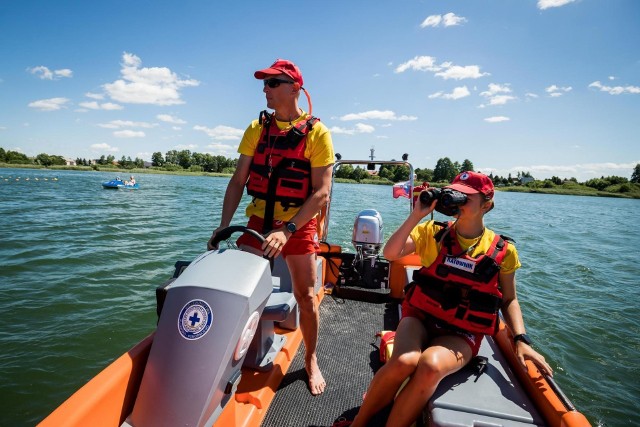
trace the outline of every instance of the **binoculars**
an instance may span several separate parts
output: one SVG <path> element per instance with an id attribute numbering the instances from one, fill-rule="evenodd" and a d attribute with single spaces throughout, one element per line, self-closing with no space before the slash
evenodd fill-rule
<path id="1" fill-rule="evenodd" d="M 425 206 L 430 206 L 433 200 L 437 200 L 435 210 L 447 216 L 453 216 L 459 213 L 458 207 L 465 204 L 467 201 L 467 197 L 465 194 L 458 191 L 446 188 L 442 189 L 438 188 L 431 188 L 420 193 L 419 200 Z"/>

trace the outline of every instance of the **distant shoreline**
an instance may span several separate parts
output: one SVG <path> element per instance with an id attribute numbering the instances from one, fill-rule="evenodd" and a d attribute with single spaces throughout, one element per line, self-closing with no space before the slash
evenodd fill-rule
<path id="1" fill-rule="evenodd" d="M 496 187 L 496 191 L 548 194 L 623 198 L 634 199 L 640 199 L 640 184 L 631 184 L 633 191 L 627 192 L 619 192 L 603 191 L 575 183 L 570 183 L 569 188 L 561 186 L 550 188 L 519 186 Z M 180 171 L 171 171 L 147 168 L 143 169 L 136 168 L 132 169 L 106 168 L 93 169 L 92 167 L 84 166 L 58 166 L 44 167 L 36 165 L 28 165 L 0 163 L 0 168 L 26 169 L 55 171 L 56 170 L 64 170 L 94 172 L 112 172 L 118 174 L 150 174 L 173 175 L 220 177 L 230 178 L 233 174 L 202 172 Z M 359 182 L 355 180 L 340 178 L 336 178 L 334 182 L 343 183 L 381 185 L 393 185 L 393 182 L 370 179 L 366 179 Z M 445 186 L 449 183 L 432 183 L 432 187 L 440 187 Z"/>

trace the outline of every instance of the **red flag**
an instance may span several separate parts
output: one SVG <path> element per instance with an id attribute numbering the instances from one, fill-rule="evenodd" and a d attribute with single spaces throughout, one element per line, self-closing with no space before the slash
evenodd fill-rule
<path id="1" fill-rule="evenodd" d="M 393 197 L 395 198 L 404 197 L 409 198 L 411 197 L 410 193 L 411 189 L 410 185 L 410 181 L 406 181 L 406 182 L 397 183 L 393 185 Z"/>

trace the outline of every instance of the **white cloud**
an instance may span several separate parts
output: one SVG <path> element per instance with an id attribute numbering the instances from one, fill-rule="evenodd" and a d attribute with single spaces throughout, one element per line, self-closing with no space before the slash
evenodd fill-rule
<path id="1" fill-rule="evenodd" d="M 177 150 L 194 150 L 199 147 L 195 144 L 181 144 L 174 147 Z"/>
<path id="2" fill-rule="evenodd" d="M 99 103 L 95 101 L 89 101 L 87 102 L 81 102 L 79 105 L 84 108 L 94 110 L 120 110 L 124 108 L 121 105 L 113 103 Z"/>
<path id="3" fill-rule="evenodd" d="M 487 97 L 489 98 L 496 95 L 496 94 L 503 93 L 511 93 L 512 91 L 509 86 L 509 84 L 499 85 L 501 84 L 490 83 L 488 86 L 488 90 L 480 93 L 481 96 Z"/>
<path id="4" fill-rule="evenodd" d="M 187 122 L 183 120 L 168 114 L 158 114 L 156 117 L 157 119 L 167 123 L 174 124 L 186 124 Z"/>
<path id="5" fill-rule="evenodd" d="M 539 96 L 537 94 L 533 93 L 527 93 L 526 92 L 525 97 L 530 98 L 538 98 Z"/>
<path id="6" fill-rule="evenodd" d="M 352 135 L 360 133 L 372 133 L 376 130 L 373 126 L 361 123 L 357 123 L 354 128 L 350 129 L 338 127 L 333 127 L 329 130 L 335 134 L 341 134 Z"/>
<path id="7" fill-rule="evenodd" d="M 437 72 L 434 74 L 445 79 L 454 79 L 459 80 L 471 78 L 476 79 L 484 76 L 491 75 L 488 73 L 480 73 L 480 67 L 476 65 L 464 66 L 452 66 L 443 71 Z"/>
<path id="8" fill-rule="evenodd" d="M 489 117 L 484 119 L 484 121 L 491 123 L 497 123 L 507 121 L 511 120 L 510 119 L 510 118 L 503 116 L 495 116 L 493 117 Z"/>
<path id="9" fill-rule="evenodd" d="M 396 73 L 401 73 L 409 70 L 434 72 L 434 75 L 445 79 L 454 79 L 458 80 L 471 78 L 475 79 L 490 75 L 490 73 L 481 73 L 479 65 L 458 66 L 449 61 L 443 63 L 439 65 L 436 64 L 436 58 L 429 56 L 415 56 L 414 58 L 397 66 L 395 70 Z"/>
<path id="10" fill-rule="evenodd" d="M 98 144 L 93 144 L 89 147 L 97 151 L 118 152 L 120 148 L 110 146 L 109 144 L 103 143 L 96 143 Z"/>
<path id="11" fill-rule="evenodd" d="M 438 27 L 442 20 L 442 16 L 440 15 L 430 15 L 422 22 L 420 26 L 421 28 L 430 27 Z"/>
<path id="12" fill-rule="evenodd" d="M 214 142 L 210 144 L 205 147 L 211 150 L 210 154 L 217 155 L 224 155 L 227 157 L 234 154 L 236 147 L 227 144 L 223 144 Z"/>
<path id="13" fill-rule="evenodd" d="M 395 70 L 396 73 L 401 73 L 408 70 L 425 71 L 437 71 L 441 69 L 441 68 L 435 65 L 435 58 L 430 56 L 415 56 L 414 58 L 408 61 L 397 66 Z"/>
<path id="14" fill-rule="evenodd" d="M 470 92 L 466 86 L 461 87 L 455 87 L 452 93 L 446 94 L 442 92 L 438 92 L 431 95 L 429 95 L 429 99 L 438 98 L 454 100 L 460 99 L 466 97 L 470 95 Z"/>
<path id="15" fill-rule="evenodd" d="M 367 120 L 375 120 L 398 121 L 410 121 L 417 120 L 417 117 L 413 116 L 408 116 L 404 115 L 400 116 L 396 116 L 395 112 L 388 110 L 383 111 L 375 110 L 365 111 L 367 112 L 355 113 L 351 113 L 343 116 L 338 119 L 344 121 Z"/>
<path id="16" fill-rule="evenodd" d="M 121 120 L 114 120 L 104 124 L 98 124 L 99 127 L 110 129 L 115 129 L 131 127 L 146 128 L 152 128 L 158 126 L 156 123 L 140 122 L 129 121 Z"/>
<path id="17" fill-rule="evenodd" d="M 62 108 L 66 108 L 65 104 L 69 103 L 69 99 L 60 97 L 52 98 L 39 100 L 29 103 L 28 106 L 32 108 L 38 109 L 41 111 L 52 111 L 59 110 Z"/>
<path id="18" fill-rule="evenodd" d="M 466 18 L 458 16 L 451 12 L 444 15 L 431 15 L 426 18 L 421 24 L 421 28 L 430 27 L 437 27 L 441 24 L 446 27 L 459 25 L 468 21 Z"/>
<path id="19" fill-rule="evenodd" d="M 47 80 L 57 80 L 62 77 L 71 78 L 73 74 L 72 70 L 68 69 L 62 69 L 51 71 L 48 67 L 44 66 L 37 66 L 35 67 L 27 68 L 27 71 L 32 74 L 37 75 L 40 79 Z"/>
<path id="20" fill-rule="evenodd" d="M 618 86 L 612 87 L 610 86 L 602 85 L 600 81 L 596 81 L 592 83 L 587 87 L 593 88 L 591 87 L 598 89 L 611 95 L 618 95 L 626 93 L 631 94 L 640 94 L 640 87 L 636 86 Z"/>
<path id="21" fill-rule="evenodd" d="M 576 1 L 577 0 L 538 0 L 537 7 L 542 10 L 555 7 L 560 7 Z"/>
<path id="22" fill-rule="evenodd" d="M 85 96 L 92 99 L 100 100 L 104 99 L 104 95 L 103 94 L 99 94 L 88 92 L 84 94 L 86 95 Z"/>
<path id="23" fill-rule="evenodd" d="M 176 74 L 166 67 L 141 68 L 141 59 L 135 55 L 125 52 L 123 56 L 123 60 L 121 72 L 122 78 L 114 82 L 102 85 L 106 92 L 111 98 L 119 102 L 139 104 L 168 105 L 185 104 L 180 98 L 180 90 L 185 87 L 197 86 L 201 83 L 194 79 L 180 79 Z"/>
<path id="24" fill-rule="evenodd" d="M 467 19 L 463 17 L 458 16 L 451 12 L 446 14 L 443 17 L 443 22 L 445 27 L 452 26 L 460 25 L 461 24 L 467 22 Z"/>
<path id="25" fill-rule="evenodd" d="M 549 94 L 550 97 L 559 97 L 563 95 L 563 94 L 572 91 L 572 86 L 560 87 L 556 85 L 552 85 L 548 87 L 544 90 Z"/>
<path id="26" fill-rule="evenodd" d="M 214 128 L 208 128 L 204 126 L 197 125 L 192 128 L 195 130 L 201 131 L 205 133 L 210 137 L 215 140 L 240 140 L 243 134 L 244 134 L 244 130 L 231 127 L 227 126 L 219 125 Z"/>
<path id="27" fill-rule="evenodd" d="M 121 130 L 113 132 L 113 136 L 120 138 L 135 138 L 144 137 L 146 136 L 144 132 L 142 131 L 136 131 L 128 129 L 124 130 Z"/>

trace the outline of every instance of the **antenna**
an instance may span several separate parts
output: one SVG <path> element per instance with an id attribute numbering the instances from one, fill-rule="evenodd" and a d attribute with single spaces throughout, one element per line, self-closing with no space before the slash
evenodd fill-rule
<path id="1" fill-rule="evenodd" d="M 375 153 L 375 148 L 372 146 L 370 149 L 370 154 L 371 152 L 370 157 L 370 158 L 372 162 L 375 158 L 374 151 Z"/>

